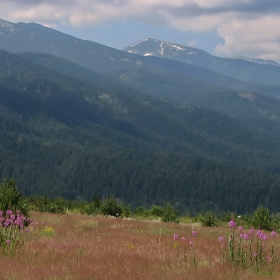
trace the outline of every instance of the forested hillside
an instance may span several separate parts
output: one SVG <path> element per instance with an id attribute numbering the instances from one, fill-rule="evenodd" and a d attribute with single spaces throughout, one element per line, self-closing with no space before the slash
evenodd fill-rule
<path id="1" fill-rule="evenodd" d="M 73 65 L 69 74 L 54 65 L 63 65 L 62 61 L 53 57 L 53 65 L 48 67 L 7 52 L 0 51 L 0 150 L 1 154 L 0 171 L 1 176 L 16 176 L 19 188 L 27 195 L 36 194 L 45 194 L 49 196 L 62 196 L 72 199 L 88 199 L 93 193 L 102 197 L 111 193 L 135 207 L 140 205 L 163 204 L 170 200 L 181 212 L 193 212 L 211 209 L 216 211 L 227 210 L 245 212 L 255 209 L 260 203 L 269 204 L 272 211 L 279 211 L 278 200 L 278 188 L 280 180 L 279 168 L 280 164 L 279 134 L 271 134 L 207 108 L 198 108 L 151 96 L 106 76 L 92 72 L 82 75 L 80 71 L 89 71 Z"/>

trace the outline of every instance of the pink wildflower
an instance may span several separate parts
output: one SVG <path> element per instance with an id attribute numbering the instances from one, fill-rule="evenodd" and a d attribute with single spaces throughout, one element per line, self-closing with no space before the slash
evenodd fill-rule
<path id="1" fill-rule="evenodd" d="M 259 237 L 260 239 L 265 241 L 267 238 L 267 237 L 264 233 L 260 233 Z"/>
<path id="2" fill-rule="evenodd" d="M 229 223 L 229 227 L 234 228 L 236 227 L 236 224 L 232 219 Z"/>

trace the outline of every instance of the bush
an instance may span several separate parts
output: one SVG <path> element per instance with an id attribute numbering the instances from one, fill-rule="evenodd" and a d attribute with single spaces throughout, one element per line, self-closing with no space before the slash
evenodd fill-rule
<path id="1" fill-rule="evenodd" d="M 92 201 L 91 203 L 83 205 L 84 206 L 80 208 L 80 212 L 83 214 L 90 215 L 96 214 L 100 214 L 101 212 L 100 208 L 97 208 L 95 204 Z"/>
<path id="2" fill-rule="evenodd" d="M 202 223 L 202 225 L 209 227 L 217 226 L 217 218 L 215 214 L 213 212 L 209 211 L 207 212 L 206 212 L 202 214 L 198 217 L 198 221 Z"/>
<path id="3" fill-rule="evenodd" d="M 0 186 L 0 210 L 2 210 L 4 214 L 5 212 L 6 214 L 7 210 L 11 210 L 15 213 L 19 212 L 18 211 L 27 218 L 29 218 L 29 209 L 27 203 L 27 201 L 23 198 L 21 193 L 17 188 L 16 184 L 16 180 L 14 178 L 10 179 L 5 178 L 3 182 Z"/>
<path id="4" fill-rule="evenodd" d="M 54 199 L 50 199 L 49 197 L 45 196 L 33 196 L 28 199 L 32 210 L 43 212 L 57 213 L 64 214 L 66 209 L 66 200 L 61 197 L 58 197 Z"/>
<path id="5" fill-rule="evenodd" d="M 102 214 L 107 216 L 108 215 L 117 217 L 122 216 L 123 211 L 123 207 L 122 206 L 113 195 L 109 195 L 111 196 L 105 198 L 102 202 L 100 206 L 101 212 Z"/>
<path id="6" fill-rule="evenodd" d="M 122 203 L 124 204 L 121 204 L 122 210 L 122 215 L 120 216 L 125 217 L 129 217 L 130 215 L 130 206 L 126 204 Z"/>
<path id="7" fill-rule="evenodd" d="M 266 207 L 262 205 L 260 205 L 254 212 L 253 214 L 252 221 L 253 226 L 256 228 L 264 230 L 272 230 L 272 217 L 269 209 Z"/>
<path id="8" fill-rule="evenodd" d="M 148 217 L 149 215 L 149 211 L 142 206 L 140 206 L 136 208 L 134 212 L 135 214 L 143 217 Z"/>
<path id="9" fill-rule="evenodd" d="M 178 211 L 174 209 L 170 202 L 168 202 L 163 211 L 163 213 L 162 218 L 163 222 L 170 222 L 179 223 L 179 215 Z"/>
<path id="10" fill-rule="evenodd" d="M 158 217 L 162 217 L 164 213 L 164 209 L 162 207 L 155 205 L 154 204 L 150 210 L 149 209 L 150 214 L 151 214 Z"/>

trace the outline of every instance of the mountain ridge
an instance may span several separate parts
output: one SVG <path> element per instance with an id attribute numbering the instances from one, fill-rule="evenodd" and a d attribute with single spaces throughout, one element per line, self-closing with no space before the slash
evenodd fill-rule
<path id="1" fill-rule="evenodd" d="M 147 38 L 130 45 L 122 50 L 143 56 L 153 56 L 170 59 L 201 67 L 203 67 L 221 74 L 227 75 L 234 78 L 257 83 L 263 82 L 264 83 L 274 85 L 279 85 L 280 69 L 278 63 L 259 59 L 229 58 L 223 58 L 216 56 L 214 56 L 205 51 L 192 47 L 171 43 L 155 39 Z M 261 71 L 261 75 L 257 73 Z M 269 75 L 265 73 L 269 71 Z"/>
<path id="2" fill-rule="evenodd" d="M 279 89 L 265 86 L 261 87 L 251 83 L 227 76 L 205 68 L 206 67 L 199 67 L 181 62 L 168 59 L 162 59 L 154 57 L 143 57 L 114 49 L 91 41 L 82 40 L 50 28 L 35 24 L 21 24 L 12 24 L 13 31 L 12 36 L 7 38 L 2 35 L 4 39 L 0 41 L 0 48 L 16 53 L 30 52 L 37 53 L 43 53 L 62 58 L 89 69 L 101 73 L 105 73 L 113 77 L 121 79 L 118 72 L 122 71 L 121 75 L 125 72 L 142 70 L 154 73 L 163 72 L 168 76 L 170 72 L 175 70 L 182 75 L 184 75 L 190 79 L 194 77 L 204 81 L 201 82 L 211 83 L 215 86 L 237 90 L 241 88 L 247 87 L 247 90 L 251 90 L 274 96 L 279 95 Z M 268 73 L 262 77 L 269 77 L 273 80 L 273 76 Z M 4 27 L 0 28 L 0 32 L 2 32 Z M 145 87 L 144 83 L 141 88 Z"/>

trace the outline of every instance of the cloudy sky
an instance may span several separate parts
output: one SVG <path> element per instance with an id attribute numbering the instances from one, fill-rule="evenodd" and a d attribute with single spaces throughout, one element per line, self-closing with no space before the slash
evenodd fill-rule
<path id="1" fill-rule="evenodd" d="M 121 49 L 144 38 L 150 38 L 159 39 L 175 43 L 192 46 L 205 50 L 215 55 L 224 56 L 244 55 L 250 57 L 276 60 L 280 63 L 280 0 L 274 0 L 0 0 L 0 18 L 12 22 L 36 22 L 83 39 L 90 40 L 116 48 Z"/>

